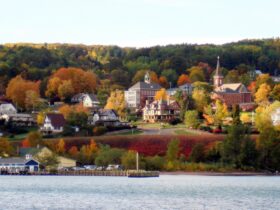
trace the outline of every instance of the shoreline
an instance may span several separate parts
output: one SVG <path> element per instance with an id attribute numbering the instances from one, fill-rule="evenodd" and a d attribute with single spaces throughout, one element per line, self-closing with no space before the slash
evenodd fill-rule
<path id="1" fill-rule="evenodd" d="M 159 175 L 184 175 L 207 176 L 280 176 L 280 174 L 271 173 L 257 172 L 206 172 L 192 172 L 178 171 L 172 172 L 164 171 L 159 173 L 161 174 Z"/>

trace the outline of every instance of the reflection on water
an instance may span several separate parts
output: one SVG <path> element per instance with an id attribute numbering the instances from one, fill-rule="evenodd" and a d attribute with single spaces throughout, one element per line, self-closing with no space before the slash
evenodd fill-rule
<path id="1" fill-rule="evenodd" d="M 173 176 L 164 175 L 159 178 L 145 178 L 141 179 L 122 177 L 72 177 L 50 176 L 0 176 L 0 209 L 280 209 L 280 177 L 266 177 L 262 176 L 250 177 L 233 177 L 229 176 L 225 177 L 217 176 L 187 176 L 183 175 Z"/>

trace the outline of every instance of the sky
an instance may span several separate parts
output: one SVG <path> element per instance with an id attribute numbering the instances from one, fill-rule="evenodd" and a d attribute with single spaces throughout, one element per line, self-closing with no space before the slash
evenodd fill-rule
<path id="1" fill-rule="evenodd" d="M 124 47 L 145 47 L 157 45 L 179 44 L 183 43 L 200 44 L 208 43 L 221 44 L 246 39 L 268 38 L 279 37 L 280 27 L 280 0 L 0 0 L 0 43 L 30 42 L 35 43 L 62 43 L 116 45 Z"/>

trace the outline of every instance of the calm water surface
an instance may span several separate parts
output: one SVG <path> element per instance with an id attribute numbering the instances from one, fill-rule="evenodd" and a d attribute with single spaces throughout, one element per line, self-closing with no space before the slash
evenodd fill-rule
<path id="1" fill-rule="evenodd" d="M 163 175 L 159 178 L 146 178 L 142 179 L 122 177 L 72 177 L 50 176 L 0 176 L 0 209 L 97 209 L 201 209 L 250 209 L 254 210 L 259 209 L 280 209 L 280 177 L 264 177 L 260 176 L 252 177 L 231 177 L 211 176 Z"/>

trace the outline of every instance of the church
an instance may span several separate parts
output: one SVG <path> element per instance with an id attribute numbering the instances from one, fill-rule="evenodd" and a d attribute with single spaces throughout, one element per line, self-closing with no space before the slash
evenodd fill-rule
<path id="1" fill-rule="evenodd" d="M 149 72 L 145 73 L 144 82 L 142 81 L 140 81 L 135 84 L 126 91 L 125 92 L 125 99 L 127 107 L 133 109 L 137 109 L 139 110 L 145 106 L 146 100 L 152 102 L 154 99 L 156 92 L 161 89 L 161 86 L 159 84 L 155 83 L 152 82 L 150 76 Z"/>
<path id="2" fill-rule="evenodd" d="M 252 95 L 250 91 L 248 91 L 248 90 L 244 84 L 240 83 L 230 83 L 224 84 L 223 81 L 224 77 L 222 75 L 220 71 L 220 63 L 219 56 L 217 60 L 217 65 L 213 79 L 214 86 L 214 90 L 212 95 L 212 99 L 218 99 L 225 103 L 228 107 L 232 107 L 234 105 L 239 105 L 240 108 L 245 111 L 250 110 L 254 108 L 254 103 L 252 99 Z"/>

